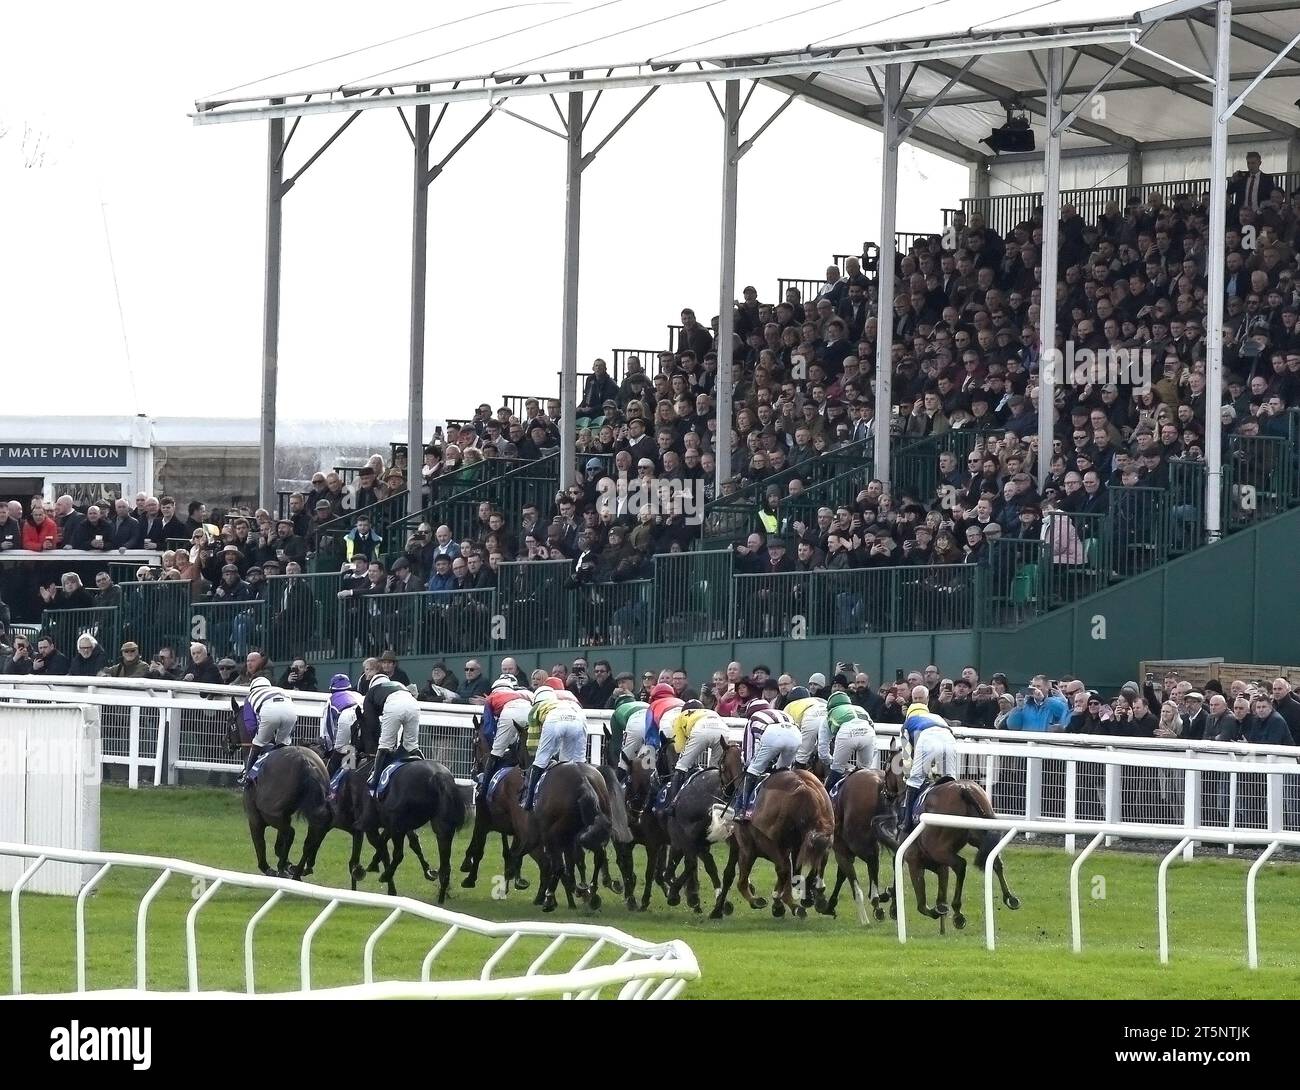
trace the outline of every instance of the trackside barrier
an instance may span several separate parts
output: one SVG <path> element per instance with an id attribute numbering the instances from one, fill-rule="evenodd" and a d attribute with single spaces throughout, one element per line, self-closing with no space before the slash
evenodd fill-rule
<path id="1" fill-rule="evenodd" d="M 290 880 L 216 869 L 180 860 L 119 853 L 88 852 L 0 842 L 0 855 L 32 860 L 11 894 L 11 995 L 22 995 L 21 889 L 48 861 L 99 865 L 99 870 L 76 898 L 76 964 L 78 993 L 94 992 L 86 986 L 86 897 L 113 868 L 157 872 L 159 876 L 140 900 L 136 916 L 136 989 L 110 993 L 125 998 L 179 994 L 148 990 L 147 931 L 149 905 L 168 879 L 177 876 L 205 882 L 207 889 L 186 915 L 186 953 L 188 995 L 200 996 L 197 921 L 202 910 L 219 890 L 229 887 L 261 891 L 270 895 L 247 923 L 244 936 L 245 995 L 255 995 L 255 927 L 285 897 L 324 903 L 323 908 L 303 933 L 300 948 L 300 989 L 293 996 L 311 993 L 313 939 L 338 905 L 358 906 L 381 911 L 384 918 L 369 932 L 362 956 L 361 975 L 365 998 L 517 998 L 537 996 L 598 999 L 604 989 L 617 987 L 619 999 L 672 999 L 701 972 L 691 948 L 681 939 L 652 944 L 609 926 L 540 922 L 494 923 L 409 898 L 314 886 Z M 446 928 L 422 960 L 419 978 L 376 985 L 374 978 L 374 954 L 379 938 L 405 915 Z M 463 932 L 500 940 L 475 980 L 436 982 L 429 980 L 435 959 Z M 521 976 L 493 978 L 493 970 L 520 939 L 546 936 L 552 940 Z M 568 971 L 544 973 L 546 964 L 565 942 L 585 943 L 585 951 Z M 597 966 L 591 963 L 606 950 L 622 952 L 615 963 Z"/>
<path id="2" fill-rule="evenodd" d="M 1169 963 L 1167 874 L 1170 864 L 1194 839 L 1212 843 L 1235 843 L 1265 849 L 1249 868 L 1245 885 L 1246 955 L 1248 969 L 1258 969 L 1256 902 L 1256 878 L 1261 867 L 1280 846 L 1300 848 L 1300 833 L 1237 830 L 1230 832 L 1202 827 L 1175 830 L 1155 825 L 1116 825 L 1100 823 L 996 818 L 992 819 L 924 813 L 894 856 L 894 884 L 897 907 L 897 932 L 900 943 L 907 943 L 905 866 L 907 853 L 927 826 L 1005 832 L 984 867 L 984 904 L 986 948 L 995 950 L 994 863 L 1002 850 L 1017 835 L 1034 833 L 1057 836 L 1091 835 L 1089 845 L 1072 864 L 1068 878 L 1073 952 L 1082 952 L 1082 939 L 1078 884 L 1081 865 L 1105 837 L 1168 842 L 1177 837 L 1176 845 L 1164 855 L 1157 869 L 1157 921 L 1160 964 Z"/>

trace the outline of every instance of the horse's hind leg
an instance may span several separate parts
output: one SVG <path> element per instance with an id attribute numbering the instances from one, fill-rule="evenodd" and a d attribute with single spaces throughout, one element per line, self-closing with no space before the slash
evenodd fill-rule
<path id="1" fill-rule="evenodd" d="M 877 921 L 884 920 L 885 912 L 881 905 L 883 901 L 887 899 L 887 895 L 883 894 L 879 887 L 879 844 L 874 839 L 868 846 L 864 855 L 868 869 L 869 884 L 867 894 Z"/>
<path id="2" fill-rule="evenodd" d="M 451 874 L 451 862 L 455 829 L 449 828 L 440 829 L 436 826 L 433 826 L 438 845 L 439 855 L 439 864 L 437 873 L 438 885 L 438 903 L 442 904 L 446 901 Z"/>
<path id="3" fill-rule="evenodd" d="M 955 878 L 955 887 L 952 903 L 954 927 L 959 930 L 964 928 L 966 924 L 966 918 L 961 911 L 964 883 L 967 867 L 966 860 L 954 851 L 951 863 Z"/>
<path id="4" fill-rule="evenodd" d="M 268 863 L 266 852 L 265 836 L 267 824 L 260 816 L 249 816 L 249 827 L 258 869 L 262 874 L 270 876 L 274 874 Z"/>
<path id="5" fill-rule="evenodd" d="M 752 850 L 747 844 L 742 845 L 738 838 L 737 843 L 737 878 L 736 885 L 737 889 L 752 909 L 761 909 L 767 906 L 766 899 L 755 895 L 750 880 L 750 875 L 754 859 L 754 854 Z"/>
<path id="6" fill-rule="evenodd" d="M 728 858 L 723 872 L 721 885 L 716 892 L 715 899 L 715 905 L 710 914 L 710 919 L 721 919 L 726 912 L 727 900 L 727 894 L 731 887 L 736 868 L 737 849 L 733 838 L 730 844 Z M 706 866 L 706 872 L 710 868 Z"/>
<path id="7" fill-rule="evenodd" d="M 291 819 L 285 818 L 286 823 L 278 832 L 275 844 L 277 871 L 280 877 L 291 877 L 289 854 L 295 838 L 295 831 Z"/>
<path id="8" fill-rule="evenodd" d="M 1000 884 L 1003 901 L 1007 908 L 1014 910 L 1020 909 L 1021 901 L 1010 889 L 1004 875 L 1001 857 L 999 855 L 994 864 L 994 870 Z"/>
<path id="9" fill-rule="evenodd" d="M 733 910 L 732 903 L 725 899 L 722 880 L 719 875 L 716 864 L 712 856 L 710 847 L 706 845 L 704 849 L 696 857 L 697 862 L 702 865 L 713 886 L 715 906 L 720 906 L 724 915 L 730 915 Z"/>
<path id="10" fill-rule="evenodd" d="M 396 896 L 395 881 L 395 874 L 404 857 L 404 844 L 406 836 L 399 832 L 391 834 L 392 851 L 386 872 L 380 875 L 380 880 L 386 882 L 390 896 Z"/>
<path id="11" fill-rule="evenodd" d="M 460 871 L 468 876 L 462 882 L 462 887 L 471 888 L 476 884 L 478 870 L 489 830 L 490 819 L 485 805 L 480 799 L 475 808 L 475 820 L 471 838 L 460 867 Z"/>
<path id="12" fill-rule="evenodd" d="M 615 843 L 614 848 L 615 858 L 621 877 L 622 889 L 626 907 L 630 911 L 635 911 L 637 907 L 635 895 L 636 879 L 633 856 L 633 845 L 629 843 Z"/>
<path id="13" fill-rule="evenodd" d="M 920 914 L 932 918 L 938 918 L 940 914 L 937 909 L 931 909 L 928 905 L 926 893 L 924 871 L 923 865 L 914 859 L 909 859 L 908 864 L 917 902 L 917 909 Z"/>
<path id="14" fill-rule="evenodd" d="M 413 829 L 408 833 L 407 840 L 421 867 L 424 877 L 429 881 L 434 881 L 437 876 L 430 868 L 422 850 L 422 846 L 416 831 Z"/>
<path id="15" fill-rule="evenodd" d="M 785 914 L 782 906 L 799 919 L 806 916 L 806 909 L 801 901 L 796 901 L 794 894 L 794 879 L 795 873 L 788 855 L 781 853 L 779 861 L 775 863 L 777 881 L 773 899 L 772 913 L 775 918 Z"/>
<path id="16" fill-rule="evenodd" d="M 318 850 L 330 827 L 328 823 L 317 822 L 309 825 L 300 860 L 297 866 L 291 869 L 291 875 L 296 879 L 300 879 L 313 872 Z"/>
<path id="17" fill-rule="evenodd" d="M 363 835 L 361 830 L 354 829 L 351 833 L 352 841 L 352 850 L 348 865 L 351 882 L 351 888 L 355 891 L 357 882 L 365 878 L 366 870 L 360 866 L 360 859 Z"/>

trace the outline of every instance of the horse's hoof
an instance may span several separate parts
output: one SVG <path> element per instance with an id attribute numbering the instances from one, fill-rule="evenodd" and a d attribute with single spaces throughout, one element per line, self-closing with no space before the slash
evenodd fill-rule
<path id="1" fill-rule="evenodd" d="M 611 892 L 617 895 L 621 895 L 623 891 L 622 882 L 616 879 L 606 883 L 606 888 Z"/>
<path id="2" fill-rule="evenodd" d="M 724 912 L 721 906 L 717 906 L 709 914 L 709 918 L 713 920 L 718 920 L 723 918 Z"/>
<path id="3" fill-rule="evenodd" d="M 807 913 L 805 907 L 801 904 L 796 904 L 796 905 L 793 911 L 794 918 L 802 919 L 806 918 Z"/>
<path id="4" fill-rule="evenodd" d="M 273 877 L 277 876 L 277 872 L 268 866 L 259 867 L 260 872 L 265 876 Z"/>
<path id="5" fill-rule="evenodd" d="M 424 868 L 423 872 L 425 879 L 431 882 L 437 880 L 437 873 L 429 868 Z"/>
<path id="6" fill-rule="evenodd" d="M 468 875 L 461 881 L 461 888 L 474 888 L 476 884 L 476 877 L 472 875 Z"/>
<path id="7" fill-rule="evenodd" d="M 364 868 L 359 865 L 357 865 L 350 868 L 350 877 L 354 882 L 363 880 L 367 872 Z"/>
<path id="8" fill-rule="evenodd" d="M 530 885 L 529 881 L 525 878 L 521 877 L 517 877 L 514 881 L 514 888 L 519 891 L 523 891 L 528 889 Z"/>
<path id="9" fill-rule="evenodd" d="M 881 892 L 878 897 L 879 904 L 892 903 L 893 897 L 892 890 L 886 889 Z"/>
<path id="10" fill-rule="evenodd" d="M 819 902 L 814 906 L 818 914 L 825 915 L 834 918 L 836 917 L 835 907 L 826 902 Z"/>
<path id="11" fill-rule="evenodd" d="M 557 903 L 553 900 L 546 902 L 542 905 L 542 911 L 545 913 L 551 913 L 555 911 L 557 907 Z"/>
<path id="12" fill-rule="evenodd" d="M 639 911 L 639 907 L 635 899 L 629 898 L 625 900 L 625 906 L 628 912 L 635 912 Z"/>
<path id="13" fill-rule="evenodd" d="M 750 906 L 754 909 L 759 910 L 767 906 L 767 900 L 762 897 L 755 897 Z"/>
<path id="14" fill-rule="evenodd" d="M 891 902 L 889 906 L 888 913 L 890 920 L 897 920 L 897 912 L 896 905 Z"/>
<path id="15" fill-rule="evenodd" d="M 693 913 L 697 915 L 702 914 L 702 905 L 698 900 L 689 904 L 689 907 Z"/>
<path id="16" fill-rule="evenodd" d="M 592 891 L 589 887 L 581 884 L 575 885 L 575 894 L 581 899 L 586 899 Z"/>
<path id="17" fill-rule="evenodd" d="M 588 902 L 588 906 L 591 911 L 595 911 L 600 909 L 602 902 L 599 894 L 593 891 L 590 896 Z"/>
<path id="18" fill-rule="evenodd" d="M 933 918 L 943 918 L 948 916 L 950 912 L 950 907 L 946 904 L 939 903 L 934 906 L 933 911 Z"/>
<path id="19" fill-rule="evenodd" d="M 674 893 L 667 896 L 667 904 L 671 907 L 677 907 L 681 902 L 681 898 L 680 893 Z"/>
<path id="20" fill-rule="evenodd" d="M 959 912 L 954 914 L 953 919 L 953 924 L 956 929 L 960 930 L 965 928 L 967 922 L 967 918 Z"/>
<path id="21" fill-rule="evenodd" d="M 1019 898 L 1014 895 L 1010 895 L 1003 899 L 1006 907 L 1011 910 L 1018 910 L 1021 906 L 1021 902 Z"/>
<path id="22" fill-rule="evenodd" d="M 886 914 L 885 909 L 879 906 L 874 906 L 874 917 L 877 922 L 884 921 Z M 891 917 L 893 914 L 891 910 Z"/>
<path id="23" fill-rule="evenodd" d="M 774 918 L 782 918 L 785 914 L 785 906 L 781 901 L 777 900 L 771 904 L 771 913 Z M 761 906 L 755 905 L 756 908 Z"/>
<path id="24" fill-rule="evenodd" d="M 381 864 L 377 860 L 371 862 L 366 869 L 368 873 L 379 873 Z"/>
<path id="25" fill-rule="evenodd" d="M 473 868 L 473 864 L 467 856 L 462 862 L 459 869 L 461 873 L 469 873 Z"/>
<path id="26" fill-rule="evenodd" d="M 729 916 L 733 914 L 734 910 L 734 904 L 728 900 L 723 903 L 723 915 Z"/>

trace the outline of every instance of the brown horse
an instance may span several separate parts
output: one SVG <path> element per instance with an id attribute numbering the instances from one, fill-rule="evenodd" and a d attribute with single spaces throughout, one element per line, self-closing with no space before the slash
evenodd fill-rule
<path id="1" fill-rule="evenodd" d="M 824 901 L 819 899 L 818 910 L 833 916 L 841 889 L 847 878 L 862 923 L 867 923 L 867 912 L 854 864 L 854 859 L 863 859 L 867 863 L 869 883 L 867 892 L 876 920 L 884 920 L 885 912 L 881 905 L 890 898 L 887 892 L 882 895 L 879 885 L 879 816 L 888 812 L 889 798 L 885 789 L 885 772 L 873 769 L 860 769 L 847 776 L 833 799 L 835 830 L 833 849 L 837 865 L 837 877 L 831 896 Z"/>
<path id="2" fill-rule="evenodd" d="M 952 911 L 954 928 L 963 929 L 967 921 L 961 910 L 966 864 L 960 852 L 968 845 L 976 848 L 975 865 L 982 869 L 999 839 L 998 833 L 933 825 L 924 828 L 908 852 L 907 865 L 917 899 L 917 910 L 924 916 L 942 921 Z M 921 812 L 964 817 L 995 818 L 996 814 L 986 792 L 977 782 L 962 780 L 947 780 L 936 783 L 923 798 Z M 1011 891 L 1005 878 L 1001 858 L 994 860 L 994 872 L 1000 884 L 1003 902 L 1011 910 L 1019 909 L 1021 902 Z M 925 885 L 926 870 L 936 871 L 938 882 L 937 898 L 934 907 L 928 907 Z M 892 760 L 886 773 L 887 785 L 896 791 L 899 786 L 898 762 Z M 955 873 L 956 882 L 951 908 L 947 900 L 949 869 Z"/>
<path id="3" fill-rule="evenodd" d="M 729 858 L 723 877 L 723 902 L 734 872 L 738 870 L 736 887 L 752 909 L 766 907 L 766 899 L 756 896 L 749 881 L 753 864 L 759 856 L 769 859 L 776 867 L 777 881 L 772 908 L 773 917 L 783 916 L 786 910 L 801 918 L 806 915 L 805 906 L 795 900 L 794 875 L 804 871 L 813 876 L 821 874 L 833 842 L 835 827 L 831 801 L 822 783 L 808 771 L 791 769 L 770 774 L 760 789 L 753 816 L 748 822 L 734 823 L 730 834 L 736 849 L 733 857 Z"/>
<path id="4" fill-rule="evenodd" d="M 597 854 L 596 871 L 598 875 L 607 844 L 613 839 L 615 853 L 625 888 L 632 883 L 630 846 L 633 838 L 628 826 L 621 786 L 611 768 L 576 762 L 561 762 L 549 768 L 536 796 L 527 841 L 514 847 L 516 852 L 540 852 L 543 873 L 536 898 L 546 913 L 556 909 L 555 890 L 562 881 L 570 907 L 575 907 L 574 894 L 577 890 L 575 872 L 584 850 Z M 582 891 L 591 910 L 598 909 L 601 904 L 596 881 Z"/>
<path id="5" fill-rule="evenodd" d="M 500 833 L 502 846 L 505 890 L 512 884 L 516 890 L 526 890 L 530 883 L 521 875 L 522 853 L 517 851 L 528 839 L 530 813 L 522 807 L 521 797 L 526 778 L 525 768 L 528 762 L 527 744 L 521 737 L 516 754 L 518 764 L 507 771 L 490 799 L 483 797 L 488 784 L 476 795 L 473 832 L 460 869 L 466 875 L 461 884 L 467 889 L 475 886 L 488 835 L 493 832 Z M 486 767 L 490 746 L 483 737 L 480 729 L 475 731 L 473 746 L 473 765 L 476 775 Z M 539 851 L 535 857 L 541 863 Z"/>

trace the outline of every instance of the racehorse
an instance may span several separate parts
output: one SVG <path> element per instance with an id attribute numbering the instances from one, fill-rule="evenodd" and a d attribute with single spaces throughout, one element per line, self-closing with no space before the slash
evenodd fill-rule
<path id="1" fill-rule="evenodd" d="M 300 746 L 286 746 L 268 750 L 260 761 L 256 779 L 250 779 L 243 788 L 243 802 L 259 871 L 263 874 L 299 879 L 312 873 L 319 847 L 330 827 L 329 784 L 324 763 L 315 752 Z M 230 753 L 240 752 L 252 743 L 246 734 L 239 702 L 231 697 L 233 718 L 225 736 Z M 293 818 L 300 814 L 308 823 L 300 863 L 290 867 L 288 856 L 295 837 Z M 267 864 L 265 834 L 268 827 L 276 829 L 275 851 L 277 865 L 275 871 Z"/>
<path id="2" fill-rule="evenodd" d="M 349 868 L 353 890 L 366 873 L 359 862 L 363 834 L 375 848 L 383 867 L 378 879 L 386 884 L 389 895 L 396 895 L 394 876 L 404 856 L 403 843 L 408 840 L 428 881 L 438 881 L 438 904 L 445 903 L 450 876 L 450 860 L 453 837 L 466 820 L 465 805 L 451 771 L 438 762 L 422 759 L 403 761 L 391 774 L 387 789 L 379 800 L 371 795 L 367 777 L 373 762 L 369 758 L 355 768 L 344 772 L 332 800 L 333 825 L 351 832 L 353 842 Z M 418 829 L 426 823 L 432 828 L 438 844 L 439 864 L 437 872 L 432 871 L 419 844 Z"/>
<path id="3" fill-rule="evenodd" d="M 755 895 L 749 880 L 754 861 L 761 856 L 770 860 L 777 870 L 777 881 L 772 908 L 773 917 L 782 917 L 787 909 L 800 919 L 806 915 L 805 905 L 794 900 L 794 875 L 805 870 L 815 882 L 824 868 L 834 837 L 834 816 L 829 796 L 820 781 L 807 770 L 790 769 L 771 773 L 762 784 L 752 819 L 730 825 L 730 835 L 736 846 L 734 857 L 729 858 L 723 877 L 723 899 L 737 870 L 737 889 L 753 909 L 761 909 L 767 904 L 766 899 Z M 717 839 L 721 830 L 716 827 L 710 835 Z"/>
<path id="4" fill-rule="evenodd" d="M 626 792 L 626 805 L 629 826 L 634 842 L 642 844 L 646 849 L 647 865 L 640 910 L 647 910 L 656 882 L 667 897 L 671 896 L 667 880 L 670 872 L 668 818 L 656 805 L 664 777 L 671 774 L 676 759 L 671 742 L 665 740 L 657 750 L 648 749 L 630 762 Z M 624 888 L 625 904 L 633 912 L 638 908 L 634 886 Z"/>
<path id="5" fill-rule="evenodd" d="M 847 878 L 862 924 L 867 922 L 863 896 L 854 865 L 855 857 L 867 863 L 869 883 L 867 892 L 876 920 L 883 920 L 885 913 L 881 905 L 889 896 L 888 892 L 882 895 L 879 885 L 879 847 L 881 840 L 878 817 L 889 810 L 885 789 L 885 773 L 874 769 L 858 769 L 843 779 L 832 801 L 835 819 L 835 834 L 832 847 L 837 864 L 837 879 L 829 898 L 818 902 L 818 910 L 833 916 L 841 889 Z"/>
<path id="6" fill-rule="evenodd" d="M 501 837 L 506 886 L 512 882 L 517 890 L 526 890 L 529 884 L 520 872 L 522 856 L 516 852 L 528 839 L 530 815 L 523 807 L 521 797 L 526 778 L 525 768 L 528 758 L 526 743 L 521 737 L 517 745 L 518 764 L 507 769 L 490 799 L 486 798 L 488 784 L 484 784 L 476 800 L 473 832 L 460 869 L 467 875 L 461 883 L 464 888 L 474 888 L 489 832 L 498 832 Z M 473 739 L 473 768 L 477 776 L 485 767 L 492 747 L 482 736 L 481 721 Z"/>
<path id="7" fill-rule="evenodd" d="M 632 883 L 630 845 L 633 838 L 628 826 L 622 790 L 612 769 L 606 766 L 597 767 L 583 762 L 560 762 L 551 766 L 537 790 L 527 841 L 515 847 L 517 853 L 541 850 L 542 877 L 536 899 L 546 913 L 556 909 L 555 890 L 562 880 L 570 907 L 575 907 L 575 867 L 580 864 L 583 849 L 597 854 L 596 875 L 600 872 L 606 846 L 612 838 L 625 889 Z M 601 903 L 596 882 L 583 891 L 590 909 L 598 909 Z"/>
<path id="8" fill-rule="evenodd" d="M 925 827 L 915 841 L 907 859 L 909 873 L 916 893 L 918 912 L 930 918 L 942 921 L 951 910 L 946 898 L 949 869 L 957 876 L 951 908 L 954 927 L 962 930 L 968 921 L 961 911 L 966 862 L 959 852 L 967 845 L 976 847 L 975 865 L 982 869 L 1000 837 L 992 830 L 983 831 L 930 825 Z M 940 780 L 923 795 L 920 813 L 986 818 L 994 818 L 996 814 L 985 790 L 972 780 Z M 994 862 L 994 871 L 1000 884 L 1003 902 L 1011 910 L 1019 909 L 1021 903 L 1007 885 L 1000 856 Z M 901 789 L 901 757 L 895 753 L 886 771 L 886 788 L 893 794 Z M 937 900 L 932 908 L 926 904 L 925 870 L 935 871 L 938 879 Z"/>
<path id="9" fill-rule="evenodd" d="M 732 912 L 732 905 L 723 895 L 721 879 L 712 856 L 708 834 L 715 807 L 730 801 L 744 772 L 744 762 L 739 744 L 723 740 L 718 767 L 708 768 L 689 779 L 678 793 L 674 813 L 664 824 L 675 856 L 681 856 L 681 872 L 669 881 L 667 896 L 670 907 L 679 904 L 684 885 L 688 907 L 697 913 L 702 911 L 699 895 L 698 867 L 702 864 L 714 887 L 715 903 L 713 914 L 716 919 Z"/>

